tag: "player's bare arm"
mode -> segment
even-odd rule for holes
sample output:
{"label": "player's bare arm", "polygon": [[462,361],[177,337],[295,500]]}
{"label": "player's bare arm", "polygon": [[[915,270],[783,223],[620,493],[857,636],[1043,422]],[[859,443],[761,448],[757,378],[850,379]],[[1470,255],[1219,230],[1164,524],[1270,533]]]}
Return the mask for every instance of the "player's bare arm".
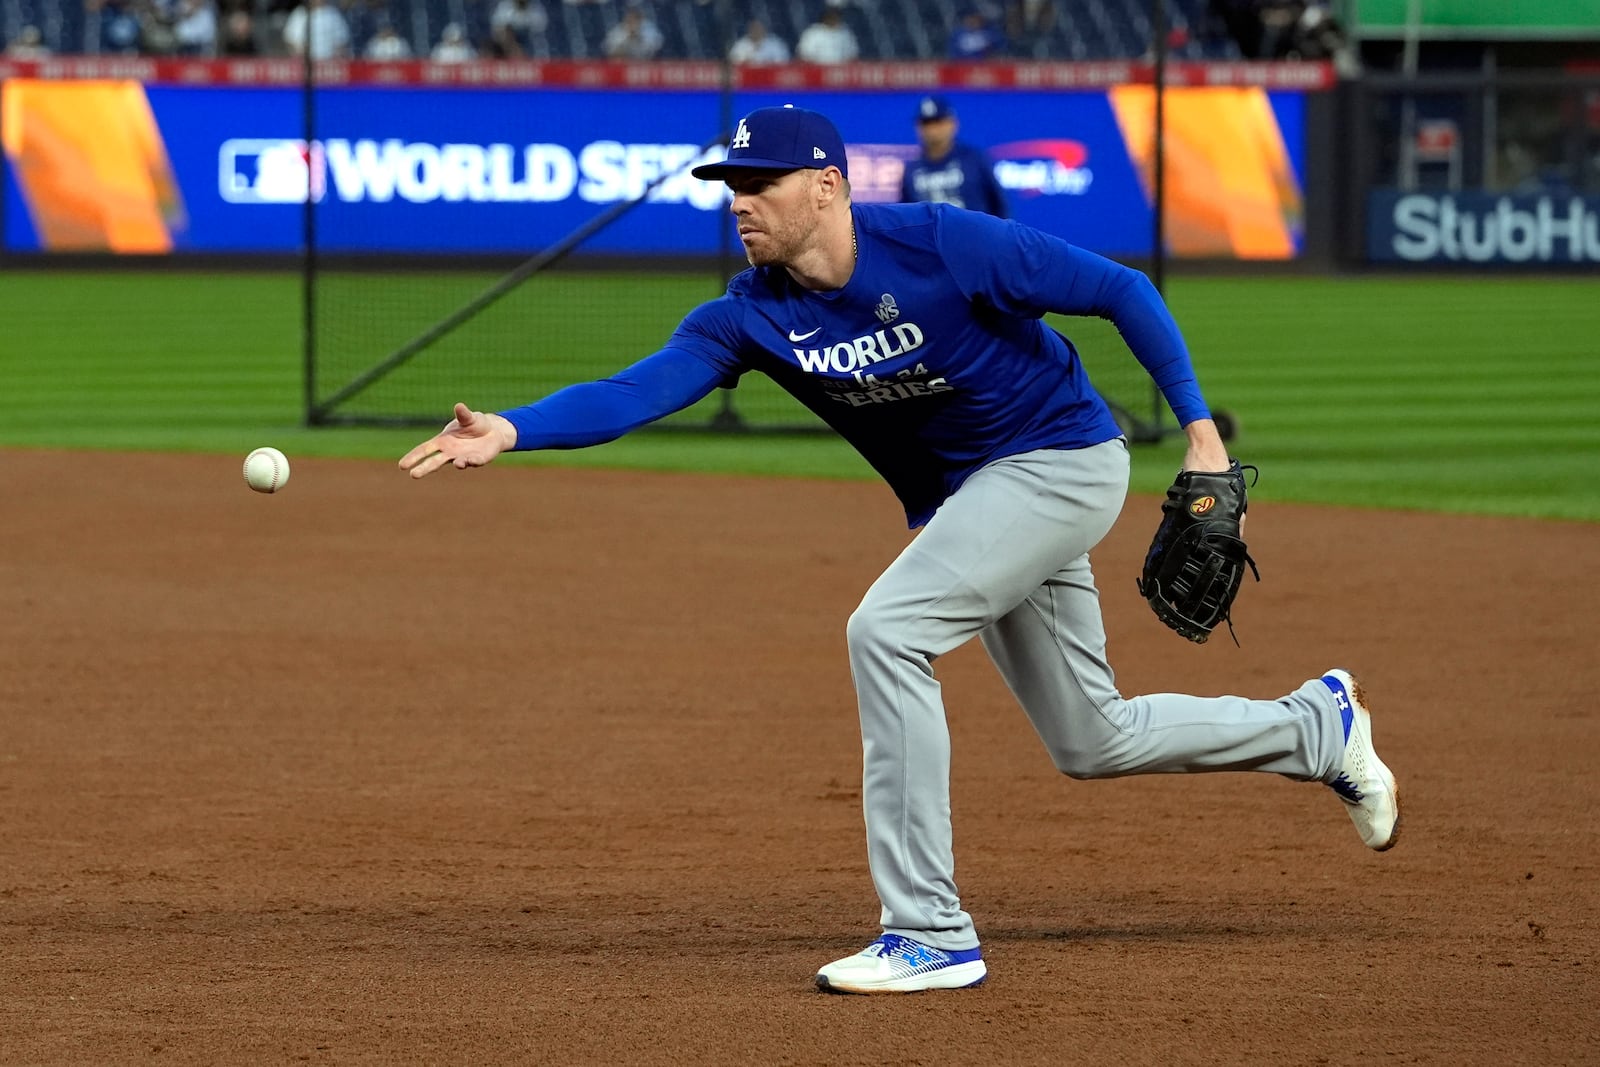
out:
{"label": "player's bare arm", "polygon": [[1182,469],[1209,472],[1227,471],[1231,463],[1227,448],[1213,420],[1208,418],[1194,420],[1183,427],[1189,443]]}
{"label": "player's bare arm", "polygon": [[517,442],[517,431],[510,421],[498,414],[474,411],[462,403],[456,403],[454,411],[455,418],[435,436],[411,449],[399,462],[400,468],[418,480],[449,463],[459,469],[486,465],[502,452],[512,450]]}

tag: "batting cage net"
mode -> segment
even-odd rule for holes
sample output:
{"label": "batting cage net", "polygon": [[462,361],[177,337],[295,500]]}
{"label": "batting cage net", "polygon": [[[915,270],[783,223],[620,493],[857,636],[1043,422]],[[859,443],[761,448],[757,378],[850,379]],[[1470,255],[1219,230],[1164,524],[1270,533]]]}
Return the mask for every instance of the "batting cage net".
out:
{"label": "batting cage net", "polygon": [[[732,272],[744,266],[726,254],[673,265],[605,253],[641,222],[633,209],[648,198],[695,196],[721,201],[721,190],[691,179],[689,168],[721,153],[714,140],[724,123],[719,109],[709,108],[700,123],[714,141],[641,158],[622,143],[598,146],[581,162],[542,144],[539,115],[523,114],[503,143],[475,144],[458,129],[465,94],[474,107],[500,113],[494,136],[506,137],[505,113],[515,113],[515,93],[496,101],[493,89],[408,89],[409,138],[393,138],[364,109],[360,87],[314,84],[307,85],[306,134],[314,185],[307,220],[305,277],[308,421],[317,424],[433,424],[444,419],[457,399],[490,411],[524,403],[570,384],[607,376],[660,347],[689,309],[720,294]],[[552,241],[511,231],[494,235],[495,253],[462,258],[374,253],[402,236],[386,232],[382,206],[401,198],[443,211],[491,198],[534,205],[558,191],[593,202],[592,214]],[[734,391],[721,390],[662,424],[679,427],[799,430],[821,427],[815,417],[768,382],[752,378]],[[733,243],[724,212],[706,211],[708,242]]]}
{"label": "batting cage net", "polygon": [[[387,94],[404,93],[404,137],[394,129],[393,110],[372,109],[370,85],[321,81],[319,75],[345,76],[345,67],[308,64],[303,121],[310,187],[303,220],[307,422],[314,425],[437,425],[459,400],[484,411],[514,407],[575,383],[606,377],[660,348],[687,312],[722,293],[729,278],[746,266],[720,185],[692,179],[690,168],[720,156],[733,119],[752,103],[744,94],[687,93],[673,100],[675,129],[695,129],[703,144],[659,144],[649,115],[574,150],[559,144],[551,129],[594,104],[592,89],[541,85],[535,109],[527,89],[478,85],[386,85]],[[1163,406],[1111,324],[1097,320],[1056,318],[1050,323],[1076,343],[1095,382],[1134,439],[1149,439]],[[823,431],[822,422],[760,374],[753,374],[656,425],[665,428],[795,432]],[[905,145],[851,145],[853,195],[861,201],[896,199],[899,171],[886,178],[883,160],[915,154],[909,136]],[[661,202],[695,207],[695,255],[632,254],[627,250],[662,246],[642,205]],[[418,236],[394,225],[407,204],[424,205],[437,249],[418,252]],[[468,220],[487,201],[514,221],[487,234]],[[461,240],[438,220],[459,216]]]}

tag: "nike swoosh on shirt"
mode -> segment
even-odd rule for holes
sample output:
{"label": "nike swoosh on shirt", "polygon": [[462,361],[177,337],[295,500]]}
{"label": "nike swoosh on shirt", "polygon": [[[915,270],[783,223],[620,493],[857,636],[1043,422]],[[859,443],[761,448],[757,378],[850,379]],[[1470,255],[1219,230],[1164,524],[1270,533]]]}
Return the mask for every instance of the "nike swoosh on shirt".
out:
{"label": "nike swoosh on shirt", "polygon": [[803,342],[816,334],[822,328],[818,327],[804,334],[797,335],[793,330],[789,331],[788,338],[791,342]]}

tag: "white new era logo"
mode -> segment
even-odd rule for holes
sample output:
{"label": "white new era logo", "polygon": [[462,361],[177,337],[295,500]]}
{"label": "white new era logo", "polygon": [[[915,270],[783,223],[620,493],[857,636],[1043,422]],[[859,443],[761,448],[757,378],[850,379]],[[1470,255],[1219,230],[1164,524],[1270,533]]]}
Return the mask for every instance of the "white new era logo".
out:
{"label": "white new era logo", "polygon": [[730,144],[730,149],[744,149],[750,147],[750,133],[745,120],[741,119]]}
{"label": "white new era logo", "polygon": [[817,147],[813,147],[813,159],[826,159],[826,155],[824,151]]}

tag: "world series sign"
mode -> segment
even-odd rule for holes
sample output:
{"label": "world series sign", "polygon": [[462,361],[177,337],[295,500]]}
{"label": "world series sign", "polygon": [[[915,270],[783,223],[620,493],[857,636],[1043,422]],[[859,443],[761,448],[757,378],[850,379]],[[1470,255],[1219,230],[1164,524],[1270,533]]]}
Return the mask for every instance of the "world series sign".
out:
{"label": "world series sign", "polygon": [[[690,167],[722,157],[714,141],[726,122],[717,64],[344,64],[319,69],[313,130],[308,131],[299,63],[88,59],[24,65],[0,59],[0,100],[7,120],[0,164],[0,249],[8,253],[299,253],[306,239],[306,203],[313,205],[318,250],[343,254],[526,254],[553,246],[617,205],[640,201],[584,240],[584,254],[694,256],[740,251],[725,221],[728,191],[719,183],[693,180]],[[854,200],[871,203],[898,200],[904,163],[917,155],[913,108],[930,85],[949,95],[974,143],[984,149],[1014,218],[1105,255],[1145,256],[1153,236],[1153,88],[1138,65],[982,65],[982,84],[966,84],[969,68],[853,65],[843,72],[805,66],[748,73],[732,101],[732,115],[804,98],[831,118],[845,139]],[[1165,99],[1167,249],[1175,258],[1289,260],[1305,248],[1306,98],[1332,84],[1324,64],[1179,65]]]}

